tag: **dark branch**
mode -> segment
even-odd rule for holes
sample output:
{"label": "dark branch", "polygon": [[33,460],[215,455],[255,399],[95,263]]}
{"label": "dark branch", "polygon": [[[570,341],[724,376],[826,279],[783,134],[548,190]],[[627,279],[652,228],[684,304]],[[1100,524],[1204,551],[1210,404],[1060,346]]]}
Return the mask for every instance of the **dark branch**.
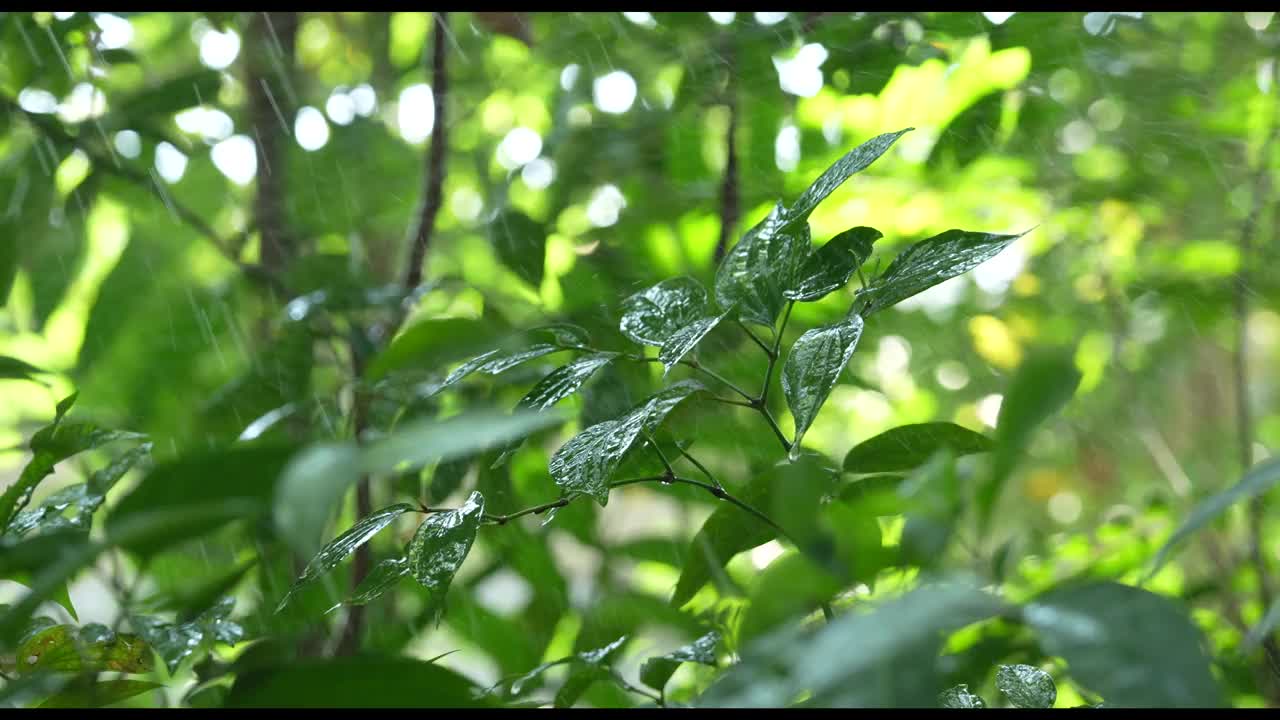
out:
{"label": "dark branch", "polygon": [[431,71],[434,118],[425,172],[424,200],[412,236],[404,283],[406,289],[411,290],[421,283],[425,258],[434,232],[437,215],[441,207],[445,174],[445,159],[447,148],[447,118],[446,114],[448,85],[446,42],[448,33],[447,13],[438,12],[433,25]]}

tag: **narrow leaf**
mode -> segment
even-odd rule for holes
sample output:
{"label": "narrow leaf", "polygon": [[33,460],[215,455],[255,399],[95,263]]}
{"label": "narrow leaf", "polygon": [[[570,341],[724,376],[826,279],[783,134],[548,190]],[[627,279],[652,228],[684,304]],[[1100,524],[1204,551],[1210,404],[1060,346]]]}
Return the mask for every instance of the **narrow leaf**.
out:
{"label": "narrow leaf", "polygon": [[885,272],[860,294],[868,301],[862,314],[868,317],[872,314],[970,270],[994,256],[1026,233],[1011,235],[974,232],[952,229],[914,244],[896,257]]}
{"label": "narrow leaf", "polygon": [[863,328],[862,316],[852,315],[840,323],[810,330],[801,335],[791,348],[782,369],[782,388],[795,421],[795,436],[791,453],[796,454],[803,438],[853,354]]}
{"label": "narrow leaf", "polygon": [[916,468],[927,460],[940,449],[947,448],[956,456],[989,451],[994,447],[993,442],[985,436],[946,421],[899,426],[856,445],[846,456],[843,465],[845,471],[853,473],[875,473],[908,471]]}
{"label": "narrow leaf", "polygon": [[484,497],[478,492],[473,492],[461,507],[447,512],[431,514],[421,525],[410,543],[408,551],[408,563],[414,578],[438,597],[446,593],[454,575],[461,566],[471,548],[476,536],[484,509]]}
{"label": "narrow leaf", "polygon": [[829,168],[792,204],[787,214],[790,221],[804,221],[819,204],[850,177],[868,167],[881,156],[904,134],[915,128],[907,128],[893,133],[887,133],[874,137],[855,148],[841,158]]}
{"label": "narrow leaf", "polygon": [[625,299],[622,304],[623,314],[620,323],[620,332],[638,344],[660,346],[674,333],[705,314],[707,303],[707,294],[702,285],[692,278],[682,276],[669,279]]}
{"label": "narrow leaf", "polygon": [[357,586],[347,604],[354,605],[362,605],[371,602],[393,587],[404,577],[411,573],[408,557],[400,557],[384,560],[374,567],[361,583]]}
{"label": "narrow leaf", "polygon": [[716,648],[722,638],[717,631],[711,631],[691,643],[663,656],[648,658],[640,668],[640,679],[647,685],[661,692],[680,664],[691,662],[712,666],[716,665]]}
{"label": "narrow leaf", "polygon": [[663,344],[659,353],[659,359],[664,367],[664,378],[669,371],[728,315],[729,311],[719,315],[701,318],[695,321],[671,334]]}
{"label": "narrow leaf", "polygon": [[840,233],[807,257],[800,268],[794,285],[783,292],[785,298],[798,301],[816,301],[845,286],[855,272],[871,255],[873,243],[883,235],[878,230],[868,227],[856,227]]}
{"label": "narrow leaf", "polygon": [[337,566],[348,556],[393,522],[401,515],[415,510],[414,506],[406,503],[399,503],[376,511],[357,522],[348,530],[323,547],[309,562],[300,578],[295,582],[294,586],[281,602],[277,611],[284,606],[289,598],[299,587],[317,579]]}
{"label": "narrow leaf", "polygon": [[[37,376],[47,372],[16,358],[0,355],[0,380],[36,380]],[[0,307],[4,304],[2,295],[0,297]]]}
{"label": "narrow leaf", "polygon": [[598,370],[614,360],[620,354],[612,352],[602,352],[583,356],[555,370],[540,380],[519,402],[517,407],[535,410],[544,410],[554,405],[577,390]]}

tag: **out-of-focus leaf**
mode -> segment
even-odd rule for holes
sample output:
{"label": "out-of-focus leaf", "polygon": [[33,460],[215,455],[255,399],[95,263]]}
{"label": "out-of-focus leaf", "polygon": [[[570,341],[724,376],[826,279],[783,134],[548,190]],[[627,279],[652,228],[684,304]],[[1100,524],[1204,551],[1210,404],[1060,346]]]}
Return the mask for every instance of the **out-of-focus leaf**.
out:
{"label": "out-of-focus leaf", "polygon": [[783,227],[789,216],[779,202],[765,219],[750,229],[726,255],[717,270],[715,281],[715,297],[721,308],[735,308],[741,320],[771,327],[785,303],[783,291],[793,286],[798,272],[809,252],[810,235],[807,223],[802,223],[793,229]]}
{"label": "out-of-focus leaf", "polygon": [[996,255],[1024,234],[1009,235],[975,232],[952,229],[914,244],[898,255],[883,274],[871,282],[870,286],[860,294],[867,302],[861,314],[868,316],[952,278],[963,274]]}
{"label": "out-of-focus leaf", "polygon": [[221,83],[221,73],[215,70],[201,70],[178,76],[146,88],[120,101],[115,112],[126,118],[126,123],[146,125],[153,117],[174,112],[203,103],[211,102],[217,98]]}
{"label": "out-of-focus leaf", "polygon": [[[18,379],[23,380],[36,380],[37,376],[46,372],[19,359],[8,356],[0,356],[0,380]],[[4,295],[0,295],[1,301]],[[1,273],[4,268],[0,268]]]}
{"label": "out-of-focus leaf", "polygon": [[863,329],[862,317],[855,314],[836,324],[810,330],[801,335],[792,346],[784,363],[781,374],[782,388],[795,422],[795,437],[792,443],[792,455],[798,454],[803,436],[815,418],[851,358]]}
{"label": "out-of-focus leaf", "polygon": [[507,209],[496,216],[489,225],[489,237],[501,261],[527,282],[535,288],[539,288],[543,279],[546,242],[546,231],[542,225],[518,210]]}
{"label": "out-of-focus leaf", "polygon": [[879,231],[869,227],[855,227],[837,235],[807,257],[799,269],[794,286],[784,290],[783,294],[786,299],[806,302],[818,300],[846,285],[854,273],[871,255],[873,243],[884,235]]}
{"label": "out-of-focus leaf", "polygon": [[1017,370],[1003,398],[998,417],[995,438],[996,445],[990,476],[977,488],[976,497],[980,531],[985,532],[1000,493],[1036,429],[1050,416],[1066,404],[1073,395],[1082,377],[1075,365],[1072,351],[1057,349],[1036,349],[1029,354]]}
{"label": "out-of-focus leaf", "polygon": [[1039,668],[1029,665],[1017,664],[1015,665],[1000,665],[997,670],[996,686],[1008,699],[1015,708],[1032,709],[1052,708],[1057,696],[1056,686],[1051,676]]}
{"label": "out-of-focus leaf", "polygon": [[664,376],[709,333],[731,312],[727,311],[719,315],[702,318],[695,321],[671,334],[663,344],[659,353],[659,358],[664,367]]}
{"label": "out-of-focus leaf", "polygon": [[1178,544],[1210,523],[1234,504],[1263,495],[1280,482],[1280,458],[1272,458],[1256,465],[1235,485],[1202,501],[1196,507],[1159,550],[1152,562],[1148,577],[1160,569]]}
{"label": "out-of-focus leaf", "polygon": [[1103,697],[1109,707],[1219,707],[1223,698],[1211,671],[1201,632],[1183,609],[1170,599],[1133,587],[1107,582],[1053,590],[1039,597],[1023,608],[1022,617],[1035,632],[1045,652],[1065,659],[1072,679]]}
{"label": "out-of-focus leaf", "polygon": [[410,571],[416,580],[438,598],[446,593],[454,575],[461,566],[469,552],[475,539],[484,510],[484,497],[478,492],[473,492],[464,504],[455,510],[439,513],[432,513],[419,527],[408,547],[408,562]]}
{"label": "out-of-focus leaf", "polygon": [[947,448],[956,456],[989,451],[995,444],[985,436],[949,422],[935,422],[901,426],[882,433],[857,445],[846,455],[843,465],[845,471],[855,473],[881,473],[906,471],[914,469],[927,460],[939,449]]}
{"label": "out-of-focus leaf", "polygon": [[697,381],[682,381],[659,392],[620,418],[588,427],[563,445],[552,457],[549,463],[549,470],[555,482],[570,493],[589,495],[603,507],[608,503],[611,476],[640,433],[653,431],[677,405],[692,394],[706,389]]}
{"label": "out-of-focus leaf", "polygon": [[46,629],[26,639],[20,646],[16,654],[19,672],[27,673],[41,671],[73,672],[108,671],[131,673],[141,673],[149,671],[152,665],[152,655],[146,643],[138,635],[106,633],[95,634],[90,625],[80,630],[71,625],[58,625]]}
{"label": "out-of-focus leaf", "polygon": [[740,643],[748,643],[794,618],[806,616],[831,599],[841,588],[839,581],[803,553],[788,552],[772,562],[759,573],[750,594],[750,603],[743,615],[738,634]]}
{"label": "out-of-focus leaf", "polygon": [[961,684],[943,691],[938,697],[938,704],[941,708],[952,709],[982,709],[987,706],[981,697],[970,692],[967,685]]}
{"label": "out-of-focus leaf", "polygon": [[469,680],[439,665],[405,657],[359,656],[321,660],[307,659],[281,665],[260,667],[239,674],[224,707],[279,708],[291,707],[326,708],[468,708],[489,706],[487,702],[475,698],[475,688]]}
{"label": "out-of-focus leaf", "polygon": [[447,364],[492,348],[504,337],[505,331],[487,320],[461,318],[423,319],[404,329],[368,366],[365,377],[376,381],[392,371],[415,368],[441,369]]}
{"label": "out-of-focus leaf", "polygon": [[707,294],[705,288],[695,279],[684,275],[666,280],[623,300],[620,330],[626,337],[640,344],[661,347],[673,334],[697,320],[705,314],[707,306]]}
{"label": "out-of-focus leaf", "polygon": [[[317,445],[300,452],[289,461],[280,477],[272,507],[273,520],[281,535],[297,553],[304,555],[313,554],[335,506],[359,474],[359,450],[351,444]],[[398,514],[393,513],[387,523]]]}
{"label": "out-of-focus leaf", "polygon": [[359,547],[397,519],[401,515],[415,510],[414,506],[407,503],[399,503],[376,511],[358,521],[348,530],[327,544],[312,558],[295,584],[281,601],[277,611],[287,603],[294,591],[301,586],[317,579],[334,568]]}
{"label": "out-of-focus leaf", "polygon": [[163,688],[162,684],[156,682],[130,679],[113,679],[109,680],[94,680],[87,683],[76,683],[59,691],[40,704],[38,708],[94,708],[106,706],[152,690]]}
{"label": "out-of-focus leaf", "polygon": [[[105,495],[124,474],[150,453],[152,443],[144,443],[121,454],[107,466],[94,472],[86,482],[66,487],[45,499],[37,509],[17,513],[8,530],[11,535],[20,537],[37,528],[44,532],[68,529],[88,529],[92,516],[105,500]],[[69,517],[65,513],[69,510],[73,511]]]}

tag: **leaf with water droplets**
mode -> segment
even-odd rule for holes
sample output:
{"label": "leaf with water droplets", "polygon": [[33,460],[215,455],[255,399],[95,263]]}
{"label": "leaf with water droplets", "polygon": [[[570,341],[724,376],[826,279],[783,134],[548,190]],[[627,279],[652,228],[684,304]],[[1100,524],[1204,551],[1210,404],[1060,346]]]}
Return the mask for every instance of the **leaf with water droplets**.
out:
{"label": "leaf with water droplets", "polygon": [[900,426],[887,431],[856,445],[845,457],[843,465],[845,472],[858,473],[881,473],[914,470],[941,449],[948,448],[957,456],[990,451],[995,445],[990,438],[958,425],[946,422],[934,422]]}
{"label": "leaf with water droplets", "polygon": [[384,560],[376,565],[354,591],[346,604],[353,605],[361,605],[366,604],[379,597],[411,572],[408,557],[399,557]]}
{"label": "leaf with water droplets", "polygon": [[578,389],[598,370],[614,360],[620,354],[613,352],[600,352],[580,357],[545,376],[519,401],[517,407],[538,410],[543,410],[552,406]]}
{"label": "leaf with water droplets", "polygon": [[807,257],[799,269],[795,284],[783,292],[784,298],[805,302],[818,300],[846,285],[854,273],[870,256],[874,241],[883,236],[878,230],[868,227],[855,227],[836,236]]}
{"label": "leaf with water droplets", "polygon": [[698,281],[690,277],[682,276],[666,280],[625,299],[622,304],[623,315],[620,321],[620,331],[627,337],[637,343],[661,347],[669,336],[705,314],[708,299],[706,291]]}
{"label": "leaf with water droplets", "polygon": [[149,645],[157,651],[165,662],[170,673],[174,672],[183,661],[201,649],[210,647],[215,641],[232,645],[243,639],[244,629],[238,624],[228,618],[234,606],[234,598],[227,596],[192,621],[184,623],[171,623],[147,616],[131,616],[131,624]]}
{"label": "leaf with water droplets", "polygon": [[415,510],[413,505],[406,503],[399,503],[376,511],[357,522],[348,530],[324,546],[310,561],[302,574],[282,600],[277,608],[277,613],[285,606],[295,591],[304,585],[317,579],[337,566],[348,556],[403,514]]}
{"label": "leaf with water droplets", "polygon": [[807,223],[803,222],[793,228],[784,228],[787,214],[779,202],[765,219],[750,229],[726,255],[717,270],[715,281],[716,300],[722,308],[735,308],[741,320],[771,327],[785,303],[783,292],[794,285],[799,269],[809,253],[810,235]]}
{"label": "leaf with water droplets", "polygon": [[896,132],[881,134],[861,144],[842,157],[820,175],[791,206],[787,213],[790,222],[801,222],[807,219],[814,209],[837,188],[853,175],[867,168],[886,152],[902,135],[915,128],[907,128]]}
{"label": "leaf with water droplets", "polygon": [[663,656],[650,658],[644,662],[640,670],[640,679],[647,685],[661,692],[670,678],[682,663],[691,662],[712,666],[716,666],[716,657],[715,650],[721,639],[719,632],[711,631],[691,643]]}
{"label": "leaf with water droplets", "polygon": [[659,352],[659,359],[664,367],[664,378],[669,371],[728,315],[730,310],[720,315],[698,319],[669,336]]}
{"label": "leaf with water droplets", "polygon": [[860,294],[868,302],[861,314],[868,317],[872,314],[970,270],[996,255],[1024,234],[993,234],[952,229],[912,245],[896,257],[885,272]]}
{"label": "leaf with water droplets", "polygon": [[810,330],[801,335],[792,346],[782,369],[782,388],[795,422],[794,454],[800,446],[802,438],[814,420],[840,375],[848,363],[855,349],[863,328],[861,316],[853,315],[836,324]]}
{"label": "leaf with water droplets", "polygon": [[644,432],[653,432],[672,409],[691,394],[706,389],[699,382],[687,380],[673,385],[657,393],[622,417],[590,426],[564,444],[552,457],[549,463],[549,470],[555,482],[571,494],[587,494],[603,506],[608,503],[610,477],[638,436]]}
{"label": "leaf with water droplets", "polygon": [[946,690],[939,694],[938,703],[941,708],[952,709],[983,709],[987,706],[981,697],[970,692],[966,684],[961,684]]}
{"label": "leaf with water droplets", "polygon": [[527,361],[564,350],[563,348],[549,344],[538,344],[517,350],[494,349],[465,362],[448,375],[442,384],[434,390],[438,392],[455,384],[474,372],[481,372],[491,375],[496,375]]}
{"label": "leaf with water droplets", "polygon": [[35,633],[22,642],[15,655],[19,673],[42,671],[69,672],[110,671],[132,673],[148,672],[152,666],[152,655],[146,642],[137,635],[113,633],[103,625],[88,625],[78,631],[73,625],[56,625]]}
{"label": "leaf with water droplets", "polygon": [[1057,696],[1056,686],[1051,676],[1039,668],[1023,664],[1001,665],[997,669],[996,686],[1009,700],[1014,707],[1025,709],[1037,709],[1052,708]]}
{"label": "leaf with water droplets", "polygon": [[459,508],[445,512],[431,514],[419,527],[410,543],[408,551],[408,561],[411,573],[419,583],[430,590],[438,598],[446,592],[454,575],[461,566],[471,548],[476,536],[484,509],[484,497],[478,492],[472,492],[466,502]]}
{"label": "leaf with water droplets", "polygon": [[581,684],[588,679],[593,682],[600,677],[597,673],[608,668],[618,652],[628,640],[630,636],[624,635],[602,647],[580,652],[576,654],[540,664],[529,671],[513,678],[501,680],[486,690],[485,695],[494,694],[501,690],[509,697],[515,697],[522,693],[531,682],[537,679],[548,669],[567,664],[571,665],[570,676],[565,685],[569,690],[562,690],[558,696],[565,705],[571,704],[586,687]]}

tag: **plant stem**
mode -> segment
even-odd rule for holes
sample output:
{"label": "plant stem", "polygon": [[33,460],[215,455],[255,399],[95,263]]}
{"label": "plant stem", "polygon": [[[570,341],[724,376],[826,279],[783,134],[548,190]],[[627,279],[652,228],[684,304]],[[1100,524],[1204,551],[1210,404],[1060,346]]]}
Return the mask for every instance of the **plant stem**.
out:
{"label": "plant stem", "polygon": [[760,403],[757,408],[777,437],[786,452],[790,452],[793,443],[787,440],[780,427],[767,408],[767,407]]}
{"label": "plant stem", "polygon": [[435,229],[437,215],[442,205],[448,126],[446,111],[448,87],[447,57],[445,45],[448,33],[447,12],[436,12],[433,23],[431,73],[434,120],[424,176],[424,198],[417,224],[413,232],[404,285],[410,291],[421,283],[425,256]]}
{"label": "plant stem", "polygon": [[786,306],[781,324],[774,338],[774,343],[767,367],[763,386],[758,399],[762,407],[766,404],[772,380],[772,375],[779,355],[780,347],[795,301],[789,301]]}
{"label": "plant stem", "polygon": [[681,454],[701,472],[706,476],[709,481],[718,487],[724,487],[713,476],[707,468],[693,456],[683,448],[680,449]]}
{"label": "plant stem", "polygon": [[748,335],[751,340],[765,352],[766,356],[771,359],[775,357],[774,351],[762,340],[744,323],[739,319],[735,319],[735,323]]}

